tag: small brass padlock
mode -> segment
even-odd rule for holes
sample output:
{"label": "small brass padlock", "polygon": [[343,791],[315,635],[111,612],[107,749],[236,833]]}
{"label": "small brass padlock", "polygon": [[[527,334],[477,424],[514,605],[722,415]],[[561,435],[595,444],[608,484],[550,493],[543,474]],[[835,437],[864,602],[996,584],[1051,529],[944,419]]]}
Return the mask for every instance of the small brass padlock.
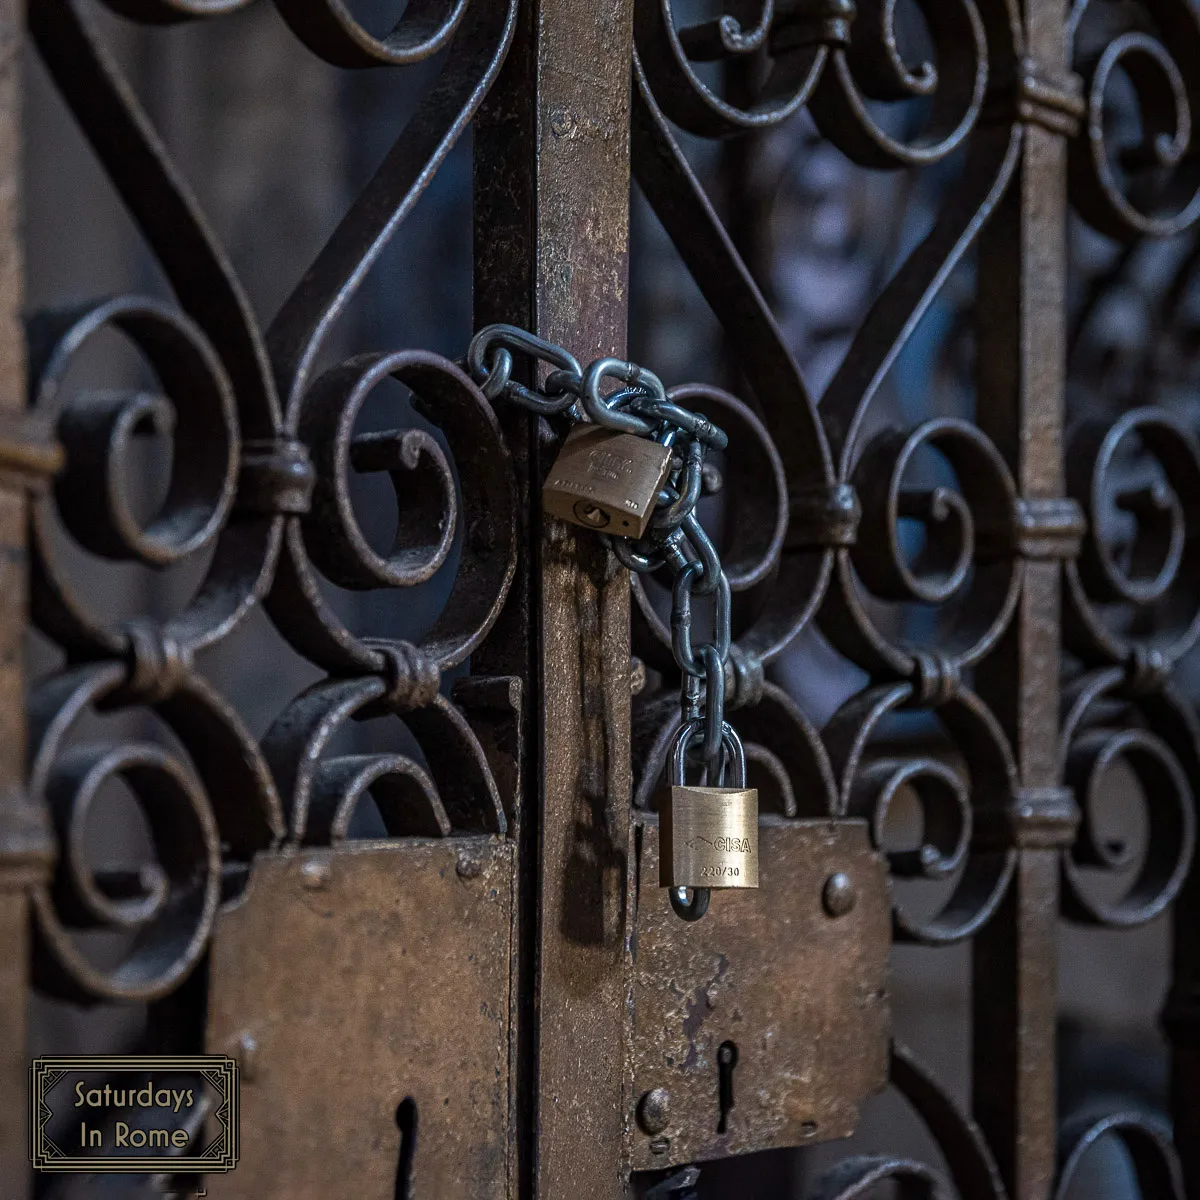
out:
{"label": "small brass padlock", "polygon": [[699,889],[757,888],[759,884],[758,790],[746,787],[745,751],[736,733],[726,722],[723,726],[723,745],[732,764],[732,786],[689,786],[684,778],[688,745],[702,733],[703,722],[693,720],[682,725],[674,740],[668,760],[669,795],[660,814],[660,887]]}
{"label": "small brass padlock", "polygon": [[671,467],[671,448],[631,433],[622,433],[595,424],[577,425],[567,437],[543,489],[543,506],[545,511],[569,522],[624,537],[644,537],[660,491]]}

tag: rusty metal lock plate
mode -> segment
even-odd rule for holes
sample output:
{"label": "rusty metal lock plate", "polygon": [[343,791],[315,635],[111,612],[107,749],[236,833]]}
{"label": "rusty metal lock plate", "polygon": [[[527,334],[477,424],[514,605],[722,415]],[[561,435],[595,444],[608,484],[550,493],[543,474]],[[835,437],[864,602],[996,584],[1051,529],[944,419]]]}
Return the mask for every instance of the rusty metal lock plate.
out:
{"label": "rusty metal lock plate", "polygon": [[548,513],[575,524],[618,535],[638,538],[644,535],[671,463],[670,449],[648,439],[594,425],[577,425],[566,438],[543,489],[543,506]]}
{"label": "rusty metal lock plate", "polygon": [[[206,1181],[209,1195],[224,1200],[392,1200],[396,1195],[469,1197],[492,1200],[506,1194],[508,1177],[510,972],[514,853],[512,843],[481,837],[423,841],[348,843],[332,850],[258,856],[244,900],[220,917],[212,951],[209,1048],[241,1060],[241,1159],[236,1171]],[[397,1171],[409,1172],[408,1190],[397,1190]]]}
{"label": "rusty metal lock plate", "polygon": [[659,887],[659,829],[649,823],[640,829],[631,1047],[634,1088],[628,1123],[633,1169],[655,1168],[849,1136],[855,1128],[861,1103],[885,1085],[890,1027],[888,960],[891,938],[891,904],[885,864],[873,850],[862,821],[782,821],[760,825],[760,889],[715,894],[706,917],[692,924],[679,920]]}

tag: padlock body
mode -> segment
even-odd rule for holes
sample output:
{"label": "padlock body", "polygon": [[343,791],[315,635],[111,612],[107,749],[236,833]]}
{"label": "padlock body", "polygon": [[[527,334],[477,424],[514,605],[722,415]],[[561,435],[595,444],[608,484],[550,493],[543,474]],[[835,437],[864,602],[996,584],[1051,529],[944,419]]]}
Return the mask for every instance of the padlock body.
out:
{"label": "padlock body", "polygon": [[758,798],[756,789],[685,786],[672,786],[660,814],[660,886],[669,887],[710,888],[757,888],[759,875]]}
{"label": "padlock body", "polygon": [[645,535],[659,493],[670,469],[671,449],[648,439],[590,424],[576,426],[566,439],[543,488],[543,507],[548,513],[583,527],[637,539]]}

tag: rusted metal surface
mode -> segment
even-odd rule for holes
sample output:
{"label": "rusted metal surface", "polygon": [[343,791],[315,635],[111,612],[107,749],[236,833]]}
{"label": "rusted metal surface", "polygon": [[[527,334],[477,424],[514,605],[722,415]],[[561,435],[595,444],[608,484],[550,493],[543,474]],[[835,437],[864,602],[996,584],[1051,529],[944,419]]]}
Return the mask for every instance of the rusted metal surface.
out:
{"label": "rusted metal surface", "polygon": [[[30,325],[33,409],[63,440],[67,464],[34,507],[33,618],[75,661],[38,684],[32,699],[31,795],[49,803],[69,848],[54,886],[35,891],[38,976],[44,987],[77,1000],[163,1000],[196,968],[213,925],[220,878],[241,878],[253,856],[284,837],[286,808],[297,843],[339,836],[362,792],[425,791],[442,809],[433,827],[504,833],[507,818],[488,756],[464,714],[441,693],[442,673],[461,664],[485,639],[504,603],[516,562],[516,483],[494,414],[481,394],[454,363],[418,348],[355,356],[314,378],[313,363],[338,316],[487,93],[512,39],[515,6],[481,6],[461,21],[448,15],[441,39],[409,46],[404,61],[417,61],[451,42],[437,87],[265,333],[258,327],[230,263],[84,11],[74,0],[46,0],[29,11],[30,32],[55,81],[176,290],[178,305],[128,295],[34,316]],[[261,746],[196,666],[196,656],[231,634],[260,600],[294,648],[330,674],[281,712]],[[161,568],[212,552],[202,585],[174,616],[113,620],[95,611],[61,556],[63,534],[90,553]],[[81,846],[87,805],[108,777],[126,779],[146,806],[162,791],[171,799],[151,820],[173,864],[134,883],[97,879]],[[453,583],[439,618],[418,645],[377,630],[351,631],[328,598],[329,584],[351,591],[413,587],[441,569],[459,528],[463,534]],[[116,755],[67,743],[92,705],[152,712],[178,738],[177,750],[150,761],[143,746]],[[116,330],[153,366],[161,394],[80,391],[67,377],[80,352]],[[347,720],[400,715],[423,746],[428,773],[394,754],[350,771],[344,758],[320,760]],[[131,437],[147,427],[176,437],[172,482],[159,511],[146,523],[134,519],[125,470]],[[349,473],[387,472],[399,496],[396,546],[384,556],[369,546],[349,497]],[[445,447],[399,412],[393,430],[360,435],[354,424],[370,391],[395,381],[410,389],[412,408],[441,430]],[[100,970],[76,949],[72,931],[89,926],[139,928],[143,936],[124,962]],[[134,8],[146,20],[172,9],[166,0]],[[510,745],[506,783],[511,805],[518,756]],[[331,32],[322,52],[337,59],[340,34]]]}
{"label": "rusted metal surface", "polygon": [[[890,900],[885,862],[872,848],[864,822],[797,821],[768,824],[761,829],[760,890],[717,894],[705,919],[684,925],[656,884],[660,843],[656,824],[639,825],[632,1022],[633,1105],[629,1126],[634,1168],[647,1169],[847,1136],[856,1128],[860,1104],[886,1084],[890,1025],[887,985],[890,942]],[[831,880],[854,901],[830,912],[825,899]]]}
{"label": "rusted metal surface", "polygon": [[20,236],[22,35],[20,5],[0,3],[0,1175],[15,1200],[26,1195],[29,1175],[24,1114],[28,1066],[26,1047],[29,969],[28,888],[45,880],[52,864],[53,843],[45,811],[30,803],[25,786],[25,735],[23,645],[28,590],[26,564],[26,491],[43,487],[62,459],[51,430],[30,420],[22,405],[26,356],[21,322],[23,257]]}
{"label": "rusted metal surface", "polygon": [[[750,758],[781,812],[863,814],[881,846],[888,809],[902,787],[915,787],[927,822],[919,858],[889,855],[896,879],[957,877],[951,898],[933,917],[916,917],[897,892],[892,921],[897,937],[936,945],[975,939],[974,1108],[988,1140],[900,1055],[891,1080],[921,1112],[962,1195],[1044,1197],[1063,1185],[1069,1171],[1056,1156],[1054,1031],[1058,1010],[1058,917],[1125,928],[1160,912],[1178,896],[1192,859],[1196,752],[1192,708],[1167,682],[1171,668],[1196,640],[1184,517],[1196,489],[1192,434],[1158,411],[1082,422],[1077,436],[1066,432],[1068,203],[1095,228],[1126,243],[1192,226],[1200,200],[1183,162],[1196,102],[1194,9],[1154,3],[1107,24],[1095,4],[922,4],[939,71],[923,78],[936,97],[918,138],[883,127],[861,97],[900,100],[916,81],[884,66],[884,53],[903,59],[899,22],[847,4],[806,3],[682,29],[670,2],[638,4],[633,172],[727,335],[732,379],[748,382],[758,420],[732,439],[731,459],[758,443],[786,481],[787,537],[767,542],[774,488],[743,476],[726,481],[734,547],[759,538],[733,591],[750,592],[736,636],[732,688]],[[806,106],[824,137],[862,167],[923,166],[966,146],[962,172],[937,201],[930,231],[877,290],[816,410],[759,287],[787,248],[765,232],[743,153],[727,152],[734,238],[728,237],[685,160],[671,127],[731,142],[769,128]],[[943,419],[883,430],[882,381],[951,270],[978,245],[974,422]],[[762,677],[766,668],[815,611],[817,627],[871,679],[816,736],[802,713]],[[1144,782],[1153,830],[1138,881],[1113,903],[1092,895],[1093,869],[1120,871],[1117,853],[1095,846],[1091,809],[1101,774],[1124,755]],[[1157,187],[1146,188],[1149,165],[1115,169],[1113,77],[1128,70],[1144,119],[1177,139]],[[1196,956],[1180,937],[1169,1026],[1177,1036],[1179,1116],[1193,1121]],[[880,723],[900,708],[927,712],[967,768],[872,748]],[[671,716],[663,693],[641,693],[635,723],[640,805],[653,808]],[[879,1158],[834,1173],[818,1194],[854,1196],[885,1177],[931,1186],[932,1168]],[[646,589],[638,588],[634,649],[650,666],[669,670],[666,628]],[[935,606],[946,619],[897,639],[879,603]],[[912,466],[933,449],[953,471],[954,491],[921,492]],[[1139,1155],[1166,1163],[1153,1179],[1175,1188],[1163,1138],[1131,1134]],[[1114,542],[1105,507],[1114,501],[1138,526],[1131,548]],[[907,561],[900,537],[903,520],[922,522],[927,540],[920,562]],[[1176,310],[1193,271],[1181,266],[1164,303]],[[1147,386],[1135,370],[1116,410],[1141,401]],[[1138,451],[1143,489],[1117,481]],[[1117,729],[1105,729],[1104,704],[1124,705]],[[1079,319],[1101,310],[1103,275]],[[1082,1153],[1100,1135],[1071,1128]],[[1159,369],[1150,390],[1184,374]],[[707,75],[697,64],[717,60],[725,70]],[[834,547],[831,581],[820,552]]]}
{"label": "rusted metal surface", "polygon": [[[461,1150],[481,1195],[503,1194],[510,1172],[510,1003],[515,848],[505,839],[510,817],[520,811],[525,669],[461,679],[495,625],[516,575],[519,485],[493,409],[456,364],[403,343],[331,365],[319,360],[329,332],[475,113],[506,58],[515,26],[516,4],[482,4],[402,22],[392,38],[373,40],[339,5],[300,5],[285,14],[316,54],[339,65],[405,66],[441,54],[438,82],[313,263],[292,265],[298,282],[268,329],[259,325],[228,257],[106,46],[86,4],[47,0],[28,9],[32,42],[175,293],[171,301],[124,295],[33,315],[30,326],[31,417],[0,455],[3,479],[56,465],[58,438],[63,468],[33,504],[32,618],[68,655],[66,666],[37,682],[30,700],[29,796],[51,815],[63,851],[53,881],[34,881],[33,966],[39,986],[82,1005],[110,1001],[150,1004],[147,1036],[194,1048],[204,1039],[203,978],[220,909],[223,927],[213,978],[212,1038],[242,1037],[233,1013],[259,1016],[276,1098],[289,1114],[281,1124],[257,1107],[263,1155],[237,1176],[239,1195],[336,1194],[349,1162],[373,1179],[379,1195],[397,1195],[397,1107],[408,1093],[387,1096],[386,1110],[354,1110],[370,1039],[342,1016],[394,1022],[394,1087],[417,1063],[429,1085],[458,1073],[462,1088],[449,1098],[413,1092],[430,1132],[421,1153],[411,1158],[416,1193],[461,1192]],[[195,661],[262,604],[296,651],[326,673],[274,720],[261,744]],[[109,616],[63,550],[162,568],[203,559],[198,589],[171,616],[153,602],[131,619]],[[135,871],[99,871],[84,837],[99,794],[122,781],[147,816],[155,860]],[[408,588],[454,574],[441,613],[418,643],[387,628],[351,628],[332,593]],[[151,392],[90,392],[77,361],[116,332],[140,354],[156,377]],[[171,482],[156,514],[136,518],[128,462],[133,438],[149,431],[173,439]],[[459,1029],[479,1023],[482,1037],[458,1042],[411,1000],[433,977],[406,971],[447,954],[457,971],[444,993],[480,996],[471,1013],[443,1010]],[[381,553],[367,540],[351,497],[350,475],[386,473],[396,493],[396,544]],[[365,853],[361,888],[296,854],[355,856],[355,824],[372,806],[390,838],[445,837],[444,844],[413,850],[402,842]],[[389,1018],[374,999],[333,970],[325,991],[308,987],[313,956],[363,972],[378,935],[378,978],[405,1000]],[[333,1174],[312,1105],[357,1112],[362,1140]],[[96,710],[134,716],[147,739],[114,745],[79,734]],[[404,387],[391,429],[356,429],[362,407],[375,388]],[[126,954],[100,962],[80,943],[82,928],[129,931]],[[118,7],[133,20],[155,22],[196,14],[186,2],[147,0]],[[383,751],[348,753],[352,721],[384,721]],[[308,1019],[320,1087],[306,1081],[291,1041]],[[308,1140],[308,1166],[289,1183],[276,1156]],[[295,896],[336,895],[340,916],[320,921]],[[275,969],[283,964],[261,939],[295,942],[291,985]],[[396,847],[416,856],[418,882],[398,887]],[[204,7],[213,19],[242,7],[239,0]],[[455,955],[454,938],[488,942]],[[14,613],[2,636],[17,638],[23,622]],[[5,604],[22,605],[20,587],[5,589]],[[20,721],[21,705],[4,704],[5,720]],[[314,1000],[303,1013],[290,1006],[300,995]],[[19,746],[24,736],[15,724],[6,744]]]}
{"label": "rusted metal surface", "polygon": [[[1077,819],[1070,793],[1061,791],[1058,760],[1058,713],[1060,566],[1053,555],[1026,555],[1023,590],[1000,653],[980,666],[979,687],[1003,726],[1013,748],[1018,784],[1007,800],[1009,816],[1002,841],[1017,848],[1018,864],[1005,902],[973,944],[973,1109],[988,1139],[1013,1200],[1049,1196],[1056,1179],[1055,1044],[1058,997],[1058,847],[1071,845]],[[1045,91],[1062,99],[1059,107],[1045,106],[1067,122],[1051,129],[1017,96],[1017,117],[1024,121],[1022,155],[1014,184],[980,242],[981,270],[998,281],[980,297],[979,425],[1004,455],[1023,502],[1037,504],[1063,495],[1066,256],[1066,138],[1079,109],[1077,82],[1068,72],[1064,3],[1025,5],[1023,20],[1027,40],[1017,93],[1034,73],[1058,86]]]}
{"label": "rusted metal surface", "polygon": [[30,1175],[24,1114],[29,1060],[26,1050],[29,960],[28,911],[26,896],[20,886],[8,885],[0,894],[0,1010],[4,1033],[0,1049],[0,1089],[5,1099],[5,1115],[0,1124],[0,1167],[17,1200],[27,1195],[27,1182]]}
{"label": "rusted metal surface", "polygon": [[[261,855],[255,862],[244,899],[221,916],[213,939],[208,1037],[209,1050],[238,1056],[242,1071],[241,1161],[235,1173],[208,1181],[209,1194],[232,1199],[284,1195],[313,1200],[339,1195],[388,1200],[396,1196],[461,1196],[493,1199],[505,1193],[508,1153],[509,980],[515,881],[515,847],[504,839],[460,838],[426,842],[362,843],[309,852]],[[397,1192],[401,1161],[409,1172],[408,1192]]]}
{"label": "rusted metal surface", "polygon": [[[609,1197],[623,1193],[626,1100],[623,1043],[628,982],[625,911],[630,782],[629,739],[628,578],[589,531],[531,515],[536,592],[530,621],[538,639],[540,780],[523,838],[527,903],[523,905],[524,1050],[518,1077],[523,1096],[521,1195]],[[516,45],[476,134],[476,188],[490,217],[477,266],[477,322],[510,321],[564,346],[582,360],[624,351],[628,255],[628,73],[609,64],[629,61],[632,16],[630,0],[523,2]],[[554,451],[533,459],[534,504]]]}
{"label": "rusted metal surface", "polygon": [[[81,0],[30,0],[31,39],[174,292],[171,301],[119,295],[30,318],[30,412],[18,415],[15,11],[0,12],[0,488],[0,962],[0,1174],[22,1175],[8,1095],[21,1087],[28,891],[34,982],[59,1000],[150,1004],[150,1030],[195,1049],[212,931],[212,1044],[239,1043],[250,1068],[246,1172],[209,1186],[248,1195],[336,1195],[354,1169],[383,1196],[410,1167],[414,1194],[617,1197],[631,1170],[841,1135],[885,1073],[936,1141],[941,1165],[867,1154],[834,1169],[814,1194],[849,1199],[888,1179],[918,1191],[954,1187],[967,1200],[1047,1200],[1102,1136],[1125,1140],[1150,1190],[1181,1193],[1169,1138],[1129,1113],[1057,1130],[1055,1063],[1059,919],[1124,929],[1175,908],[1174,984],[1164,1020],[1174,1053],[1176,1146],[1192,1191],[1200,1191],[1200,887],[1193,867],[1200,730],[1182,663],[1198,644],[1200,446],[1171,396],[1194,391],[1195,133],[1200,107],[1200,22],[1189,0],[1138,0],[1115,8],[1078,0],[921,0],[924,29],[910,45],[903,6],[831,0],[730,8],[689,29],[671,0],[489,0],[416,6],[386,38],[364,29],[340,0],[277,0],[302,46],[340,69],[439,64],[415,115],[266,328]],[[541,516],[539,494],[564,429],[490,404],[456,363],[402,341],[329,365],[330,334],[370,268],[474,120],[476,324],[509,320],[591,358],[626,345],[630,170],[724,331],[728,390],[685,382],[671,395],[727,429],[731,449],[703,484],[721,510],[734,625],[726,692],[764,815],[761,891],[717,898],[702,922],[679,923],[653,885],[654,822],[630,829],[658,807],[680,682],[653,577],[630,584],[592,532]],[[782,253],[753,170],[759,138],[800,113],[857,169],[910,172],[951,163],[920,242],[898,239],[819,399],[792,351],[770,271]],[[879,997],[889,908],[892,937],[935,947],[970,941],[974,961],[972,1117],[897,1043],[885,1065],[886,1005]],[[885,383],[947,284],[975,255],[973,409],[953,416],[888,408]],[[196,662],[260,605],[320,681],[288,703],[260,743]],[[71,572],[77,553],[159,569],[206,556],[202,583],[172,616],[108,617]],[[1186,246],[1126,367],[1088,346],[1139,245]],[[91,866],[82,834],[102,788],[123,780],[147,813],[159,861],[135,873]],[[1129,868],[1093,812],[1102,778],[1121,759],[1147,794],[1148,847],[1129,887],[1099,898],[1093,879]],[[419,642],[349,622],[331,594],[408,588],[454,570],[444,610]],[[797,635],[813,629],[866,677],[821,728],[784,685]],[[23,788],[19,657],[29,492],[32,620],[66,655],[29,697],[31,756]],[[125,466],[145,430],[185,445],[159,513],[135,520]],[[154,369],[155,392],[89,392],[81,362],[115,332]],[[365,537],[348,478],[386,474],[396,493],[397,542],[382,552]],[[1114,246],[1110,263],[1072,300],[1066,236],[1070,209]],[[245,0],[107,0],[128,20],[221,19]],[[718,215],[688,160],[698,138],[724,144],[726,214]],[[390,430],[355,428],[374,390],[400,386],[413,400]],[[122,962],[92,961],[76,934],[95,929],[137,932]],[[95,713],[132,715],[155,741],[89,742]],[[919,845],[892,849],[885,827],[906,796],[922,809]],[[368,1139],[323,1156],[313,1106],[323,1102],[340,1129]],[[397,1108],[411,1094],[419,1117],[417,1152],[402,1164]],[[912,719],[937,732],[938,754],[906,746],[889,731]],[[390,842],[357,848],[354,824],[373,804]],[[384,750],[347,752],[357,721],[378,722]],[[282,1178],[283,1146],[299,1144],[309,1171]],[[910,888],[949,883],[937,905],[910,904]],[[386,1089],[358,1088],[384,1047]],[[689,1035],[688,995],[714,1007]],[[1141,138],[1116,144],[1114,112]],[[896,881],[889,903],[871,847]],[[283,1047],[300,1039],[319,1072]]]}

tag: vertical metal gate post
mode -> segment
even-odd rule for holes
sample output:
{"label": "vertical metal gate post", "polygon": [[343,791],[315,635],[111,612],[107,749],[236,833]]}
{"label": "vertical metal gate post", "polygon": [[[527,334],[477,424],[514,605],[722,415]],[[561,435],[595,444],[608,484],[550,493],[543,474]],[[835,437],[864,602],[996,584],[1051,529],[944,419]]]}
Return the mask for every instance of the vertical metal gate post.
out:
{"label": "vertical metal gate post", "polygon": [[55,455],[24,416],[25,372],[24,332],[21,325],[22,269],[20,209],[22,5],[13,0],[0,2],[0,1176],[6,1200],[24,1198],[29,1173],[24,1109],[28,1063],[26,1050],[29,948],[27,887],[48,870],[51,844],[40,813],[27,802],[24,789],[25,731],[22,656],[27,603],[25,486],[53,465]]}
{"label": "vertical metal gate post", "polygon": [[[540,679],[530,716],[541,733],[540,770],[531,772],[523,840],[522,973],[530,988],[522,1013],[517,1083],[522,1195],[608,1197],[624,1191],[625,1029],[628,981],[625,931],[630,788],[629,581],[593,536],[547,518],[532,546],[536,595],[531,612],[539,645]],[[510,320],[570,349],[581,360],[625,351],[628,290],[630,56],[633,0],[531,0],[523,5],[516,43],[476,128],[476,321]],[[537,446],[532,451],[529,521],[539,527]]]}
{"label": "vertical metal gate post", "polygon": [[1008,65],[1000,80],[1007,117],[1022,124],[1022,162],[1004,201],[981,238],[979,273],[977,422],[1007,458],[1019,495],[1014,550],[1023,561],[1024,586],[1003,647],[980,665],[979,688],[1005,727],[1017,760],[1018,786],[996,828],[996,853],[1017,852],[1015,874],[1002,907],[974,940],[973,1106],[1013,1200],[1049,1197],[1056,1177],[1055,1032],[1058,1005],[1059,861],[1062,846],[1071,845],[1077,818],[1071,793],[1061,788],[1058,754],[1060,647],[1060,557],[1077,547],[1081,520],[1063,495],[1066,257],[1066,139],[1082,105],[1068,68],[1065,33],[1066,7],[1062,0],[1023,0],[1025,59]]}

